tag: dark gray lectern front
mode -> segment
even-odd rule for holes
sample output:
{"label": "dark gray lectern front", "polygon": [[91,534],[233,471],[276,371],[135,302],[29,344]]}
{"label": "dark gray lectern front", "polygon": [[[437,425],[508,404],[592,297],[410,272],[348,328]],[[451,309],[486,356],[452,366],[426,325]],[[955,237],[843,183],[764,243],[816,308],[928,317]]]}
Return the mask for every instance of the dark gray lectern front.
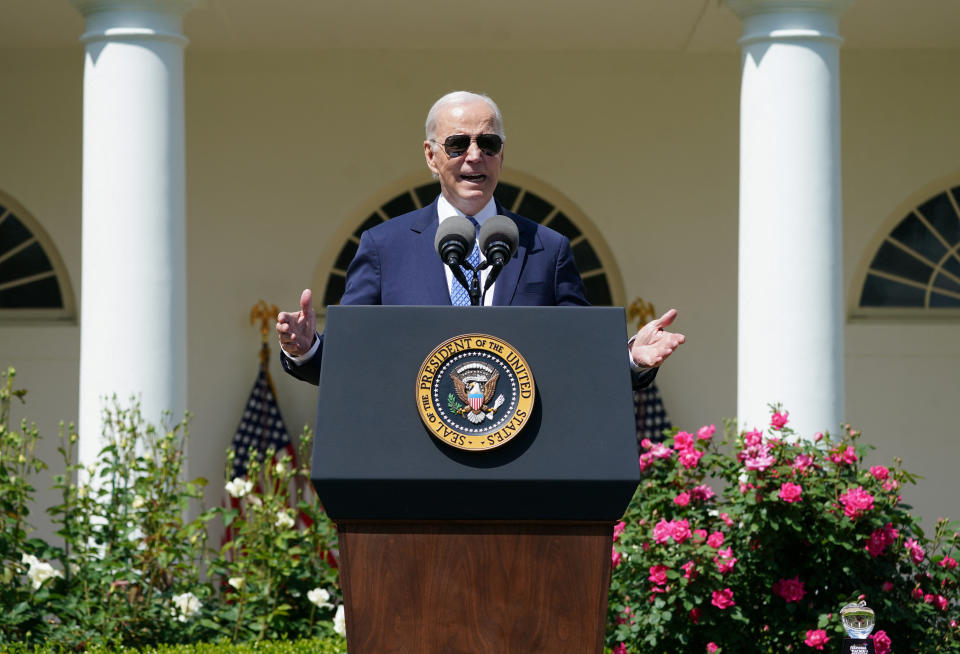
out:
{"label": "dark gray lectern front", "polygon": [[[344,307],[330,307],[326,327],[312,472],[313,483],[328,514],[338,525],[350,654],[395,652],[458,654],[526,652],[576,653],[601,652],[611,563],[612,524],[621,517],[639,481],[631,383],[625,343],[625,317],[621,308],[511,307]],[[428,356],[442,343],[463,334],[485,334],[507,342],[524,357],[534,378],[536,399],[525,426],[505,444],[484,451],[459,450],[434,435],[418,413],[418,375]]]}

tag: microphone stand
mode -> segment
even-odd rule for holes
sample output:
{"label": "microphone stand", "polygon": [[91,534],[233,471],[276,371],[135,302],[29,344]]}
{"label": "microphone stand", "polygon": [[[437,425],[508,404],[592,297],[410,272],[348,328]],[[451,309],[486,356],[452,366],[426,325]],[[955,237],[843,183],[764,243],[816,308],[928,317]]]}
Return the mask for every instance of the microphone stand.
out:
{"label": "microphone stand", "polygon": [[[479,283],[479,271],[486,267],[486,263],[482,264],[478,267],[474,267],[469,261],[464,260],[459,263],[447,263],[455,279],[468,293],[470,300],[471,306],[482,306],[482,298]],[[468,282],[461,268],[462,267],[467,268],[472,271],[472,276],[470,281]]]}
{"label": "microphone stand", "polygon": [[502,263],[491,263],[488,259],[480,265],[479,270],[485,269],[489,267],[491,269],[484,285],[482,298],[481,302],[485,302],[485,296],[487,291],[491,288],[501,272],[504,266]]}

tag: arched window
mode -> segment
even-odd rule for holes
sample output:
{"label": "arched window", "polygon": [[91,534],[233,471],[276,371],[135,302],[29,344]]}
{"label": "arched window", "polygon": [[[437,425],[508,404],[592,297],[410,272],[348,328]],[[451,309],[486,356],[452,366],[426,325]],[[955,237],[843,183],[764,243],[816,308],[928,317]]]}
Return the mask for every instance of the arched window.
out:
{"label": "arched window", "polygon": [[932,193],[928,191],[921,194],[919,202],[912,201],[898,212],[893,220],[893,227],[887,231],[873,253],[860,282],[856,311],[860,315],[888,314],[892,309],[896,315],[907,313],[930,315],[935,311],[949,313],[960,308],[960,186],[947,186]]}
{"label": "arched window", "polygon": [[[500,181],[494,196],[503,207],[553,229],[568,237],[575,260],[584,282],[586,297],[595,306],[623,305],[624,301],[623,286],[610,254],[597,231],[574,205],[560,194],[533,179],[516,174],[509,177],[518,183]],[[430,204],[441,193],[438,181],[407,188],[382,203],[359,223],[339,249],[325,280],[323,302],[324,306],[338,304],[345,289],[346,270],[357,250],[362,232],[388,219]]]}
{"label": "arched window", "polygon": [[0,192],[0,319],[31,318],[61,319],[73,317],[73,301],[71,288],[65,267],[52,242],[37,221],[11,197]]}

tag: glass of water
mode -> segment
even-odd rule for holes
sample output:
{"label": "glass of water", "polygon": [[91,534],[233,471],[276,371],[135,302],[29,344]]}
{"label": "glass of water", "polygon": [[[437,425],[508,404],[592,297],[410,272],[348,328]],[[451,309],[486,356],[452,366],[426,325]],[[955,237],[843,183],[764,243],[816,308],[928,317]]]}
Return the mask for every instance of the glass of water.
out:
{"label": "glass of water", "polygon": [[849,637],[855,639],[864,639],[868,637],[874,628],[875,622],[875,617],[874,612],[871,608],[867,607],[865,600],[860,602],[847,604],[840,611],[841,621]]}

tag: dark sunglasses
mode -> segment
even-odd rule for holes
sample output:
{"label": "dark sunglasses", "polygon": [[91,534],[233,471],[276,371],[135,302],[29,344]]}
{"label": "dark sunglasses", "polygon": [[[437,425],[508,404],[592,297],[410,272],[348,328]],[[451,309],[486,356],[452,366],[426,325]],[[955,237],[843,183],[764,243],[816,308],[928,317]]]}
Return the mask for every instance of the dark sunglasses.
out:
{"label": "dark sunglasses", "polygon": [[[485,154],[489,156],[495,156],[500,152],[503,146],[503,140],[499,135],[493,134],[480,134],[475,137],[464,134],[455,134],[446,138],[441,145],[449,158],[456,158],[462,156],[469,149],[471,141],[475,140],[479,149]],[[435,140],[430,140],[434,143],[440,143]]]}

